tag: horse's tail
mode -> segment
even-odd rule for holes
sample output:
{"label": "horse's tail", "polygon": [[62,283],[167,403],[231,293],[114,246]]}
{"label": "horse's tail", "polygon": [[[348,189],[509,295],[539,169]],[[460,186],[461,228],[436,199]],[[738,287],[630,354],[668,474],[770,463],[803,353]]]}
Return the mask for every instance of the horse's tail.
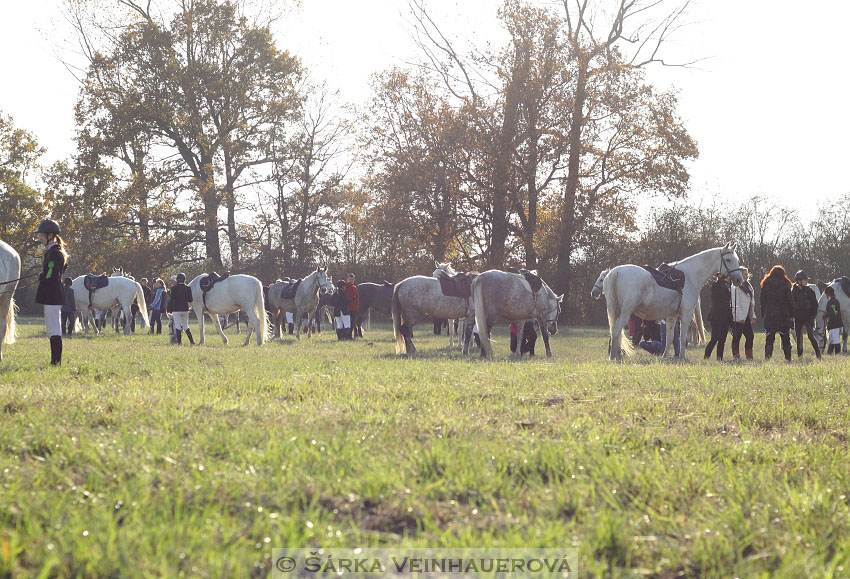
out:
{"label": "horse's tail", "polygon": [[4,343],[9,344],[15,343],[16,337],[16,310],[17,306],[13,297],[11,298],[5,321],[6,327],[6,332],[4,338]]}
{"label": "horse's tail", "polygon": [[138,303],[141,315],[146,327],[150,325],[148,317],[148,310],[146,302],[144,297],[144,293],[141,286],[138,282],[135,282],[136,290],[136,296]]}
{"label": "horse's tail", "polygon": [[486,305],[484,301],[483,282],[478,278],[472,282],[472,297],[474,305],[474,315],[481,344],[482,352],[488,358],[493,356],[492,346],[491,346],[486,314]]}
{"label": "horse's tail", "polygon": [[701,301],[698,297],[694,311],[694,321],[696,322],[697,332],[697,338],[698,340],[696,345],[700,345],[705,343],[706,337],[704,322],[701,309]]}
{"label": "horse's tail", "polygon": [[397,284],[393,289],[391,305],[391,312],[393,323],[393,330],[396,343],[396,354],[407,354],[406,342],[403,331],[402,326],[404,322],[399,296],[399,290],[400,284]]}
{"label": "horse's tail", "polygon": [[[257,283],[256,287],[254,303],[254,312],[259,320],[259,327],[257,330],[261,344],[268,340],[269,327],[267,313],[265,307],[263,292],[263,288],[261,283]],[[238,313],[237,315],[237,329],[238,327]]]}
{"label": "horse's tail", "polygon": [[609,355],[613,358],[619,358],[620,351],[626,357],[633,355],[634,350],[632,342],[627,336],[625,327],[614,336],[613,329],[622,312],[616,283],[618,276],[618,270],[612,270],[605,279],[604,284],[609,325],[610,343],[610,350]]}

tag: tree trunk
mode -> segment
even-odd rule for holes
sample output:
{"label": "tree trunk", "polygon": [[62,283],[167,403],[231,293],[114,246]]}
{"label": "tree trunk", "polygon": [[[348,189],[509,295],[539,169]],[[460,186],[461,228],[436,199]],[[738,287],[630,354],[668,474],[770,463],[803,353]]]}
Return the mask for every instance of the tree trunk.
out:
{"label": "tree trunk", "polygon": [[[555,282],[557,290],[565,294],[565,302],[569,299],[570,273],[572,252],[574,248],[576,201],[579,177],[581,154],[581,140],[584,121],[584,105],[587,95],[587,65],[580,60],[576,88],[576,93],[569,136],[569,143],[568,172],[561,218],[561,235],[556,278]],[[567,311],[567,303],[563,303],[561,311]]]}
{"label": "tree trunk", "polygon": [[199,180],[201,189],[200,194],[204,207],[204,222],[206,257],[212,262],[213,266],[219,267],[223,267],[220,245],[218,211],[220,203],[218,193],[215,186],[214,180],[206,173],[202,173]]}

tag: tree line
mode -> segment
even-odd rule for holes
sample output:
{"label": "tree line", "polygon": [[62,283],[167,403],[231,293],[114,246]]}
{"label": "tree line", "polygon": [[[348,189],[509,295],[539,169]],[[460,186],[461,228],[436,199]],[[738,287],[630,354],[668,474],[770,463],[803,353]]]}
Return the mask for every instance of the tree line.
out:
{"label": "tree line", "polygon": [[[562,6],[518,0],[506,0],[497,15],[506,39],[500,46],[476,46],[445,34],[422,0],[411,0],[408,13],[421,61],[375,73],[369,102],[356,109],[315,78],[272,32],[274,20],[247,0],[66,1],[65,8],[79,46],[67,63],[81,86],[75,108],[76,151],[71,158],[44,167],[37,138],[0,115],[0,235],[24,254],[35,255],[28,231],[47,213],[61,221],[72,250],[74,275],[120,265],[140,277],[220,270],[251,273],[267,283],[283,275],[301,276],[319,262],[365,279],[394,281],[433,269],[434,259],[468,270],[513,267],[537,268],[556,290],[567,292],[566,321],[600,323],[600,306],[589,301],[589,288],[604,265],[669,262],[734,237],[743,243],[742,259],[758,270],[774,260],[811,265],[809,274],[847,271],[839,247],[846,247],[846,216],[827,206],[811,224],[762,198],[733,208],[689,206],[685,200],[689,185],[688,164],[699,152],[678,114],[675,92],[656,89],[646,78],[646,67],[663,63],[663,47],[681,25],[687,2],[563,2]],[[648,203],[661,206],[641,222],[637,206]]]}

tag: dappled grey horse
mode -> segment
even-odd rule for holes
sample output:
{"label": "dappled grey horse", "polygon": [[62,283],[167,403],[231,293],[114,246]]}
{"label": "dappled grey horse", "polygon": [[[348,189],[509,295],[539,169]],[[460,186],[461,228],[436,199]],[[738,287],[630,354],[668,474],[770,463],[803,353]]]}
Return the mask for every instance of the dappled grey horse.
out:
{"label": "dappled grey horse", "polygon": [[[451,319],[465,319],[469,312],[470,298],[451,297],[443,294],[440,281],[434,277],[420,276],[412,276],[396,284],[393,291],[391,309],[397,354],[413,354],[417,351],[412,338],[412,329],[418,323],[432,318]],[[463,353],[468,354],[468,348],[465,347]]]}
{"label": "dappled grey horse", "polygon": [[[493,353],[490,341],[490,331],[497,321],[513,321],[520,332],[523,327],[525,320],[533,318],[538,322],[548,358],[552,356],[548,337],[557,333],[557,322],[563,295],[558,296],[541,280],[541,287],[535,291],[523,275],[497,270],[489,270],[479,275],[472,284],[473,310],[481,342],[481,357],[492,357]],[[516,349],[511,355],[519,358],[522,340],[518,339]],[[465,344],[469,339],[469,331],[465,337]]]}

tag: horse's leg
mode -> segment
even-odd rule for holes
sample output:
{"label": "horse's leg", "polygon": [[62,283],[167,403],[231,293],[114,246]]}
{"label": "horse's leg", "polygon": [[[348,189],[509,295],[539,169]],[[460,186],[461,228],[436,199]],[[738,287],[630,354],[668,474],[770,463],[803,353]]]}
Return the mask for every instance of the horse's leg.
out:
{"label": "horse's leg", "polygon": [[296,326],[295,330],[296,339],[300,341],[301,327],[301,318],[302,314],[301,310],[296,307],[296,311],[294,313],[293,317],[293,321]]}
{"label": "horse's leg", "polygon": [[210,313],[210,316],[215,328],[222,339],[224,344],[227,345],[229,341],[224,332],[221,326],[219,315]]}
{"label": "horse's leg", "polygon": [[[551,358],[552,354],[549,342],[549,334],[545,324],[541,324],[541,335],[544,342],[547,358]],[[519,339],[518,342],[522,342]]]}
{"label": "horse's leg", "polygon": [[[252,333],[256,330],[259,335],[259,320],[254,320],[255,315],[252,310],[248,317],[248,321],[246,324],[246,337],[243,346],[247,346],[250,342]],[[237,325],[239,322],[239,312],[237,312]]]}
{"label": "horse's leg", "polygon": [[123,327],[125,337],[131,333],[131,325],[130,321],[131,311],[131,305],[125,305],[121,304],[121,309],[124,315],[124,327]]}
{"label": "horse's leg", "polygon": [[[198,344],[202,346],[205,342],[205,321],[203,312],[202,308],[193,308],[197,318],[199,326],[199,339]],[[198,314],[200,310],[200,315]]]}

